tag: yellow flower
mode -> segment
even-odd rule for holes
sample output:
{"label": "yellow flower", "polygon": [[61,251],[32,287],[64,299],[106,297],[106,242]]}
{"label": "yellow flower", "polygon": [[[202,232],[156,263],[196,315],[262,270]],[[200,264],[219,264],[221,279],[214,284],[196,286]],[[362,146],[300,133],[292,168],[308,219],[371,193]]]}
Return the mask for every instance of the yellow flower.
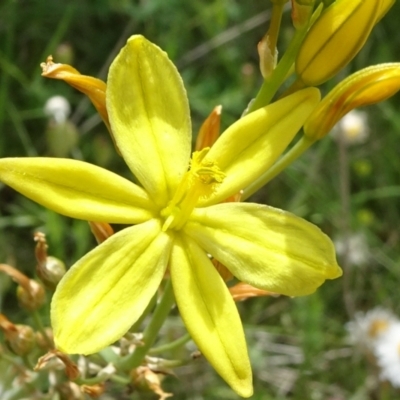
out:
{"label": "yellow flower", "polygon": [[57,348],[68,353],[93,353],[118,340],[141,315],[158,288],[168,267],[178,308],[189,332],[203,354],[236,392],[245,397],[252,395],[252,377],[242,325],[233,299],[226,285],[208,257],[208,253],[222,263],[240,280],[257,288],[290,296],[305,295],[313,292],[327,279],[333,279],[341,275],[331,242],[317,227],[289,213],[263,205],[232,202],[217,204],[238,192],[271,166],[291,141],[319,100],[319,91],[314,88],[305,89],[250,114],[229,127],[212,147],[194,153],[190,162],[191,142],[191,126],[187,97],[179,74],[164,52],[141,36],[132,36],[111,65],[106,90],[107,117],[118,148],[140,185],[135,184],[111,172],[84,162],[65,159],[35,158],[0,159],[0,179],[23,194],[45,206],[68,216],[93,221],[134,225],[114,234],[72,266],[60,282],[52,300],[51,316]]}

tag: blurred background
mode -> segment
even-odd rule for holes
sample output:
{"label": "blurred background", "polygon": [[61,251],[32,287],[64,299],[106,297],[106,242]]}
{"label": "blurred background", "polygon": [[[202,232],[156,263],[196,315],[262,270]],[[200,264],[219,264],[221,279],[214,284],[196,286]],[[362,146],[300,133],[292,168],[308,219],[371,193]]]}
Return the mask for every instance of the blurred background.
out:
{"label": "blurred background", "polygon": [[[245,327],[254,372],[255,392],[253,399],[344,400],[397,399],[400,393],[391,383],[380,382],[377,364],[353,346],[346,324],[362,313],[380,306],[400,316],[400,248],[399,244],[400,208],[400,95],[384,103],[364,109],[361,114],[354,114],[355,122],[345,121],[330,135],[315,145],[299,160],[254,196],[254,200],[290,211],[316,224],[335,241],[339,260],[346,272],[343,278],[327,282],[314,295],[302,298],[271,297],[251,299],[239,304]],[[191,107],[194,135],[212,109],[219,104],[223,105],[222,128],[238,119],[261,85],[256,45],[268,28],[270,2],[255,0],[172,1],[154,0],[45,1],[31,0],[1,0],[0,5],[0,157],[47,156],[70,157],[87,161],[129,177],[129,170],[115,152],[109,135],[93,107],[84,96],[62,82],[42,78],[40,65],[50,53],[56,62],[71,64],[82,73],[106,80],[109,64],[131,34],[142,34],[165,50],[183,75]],[[64,260],[68,267],[96,244],[87,223],[62,217],[26,199],[0,183],[0,262],[14,265],[33,278],[35,265],[33,233],[38,230],[46,233],[50,254]],[[365,47],[348,67],[321,89],[325,93],[345,76],[361,68],[378,63],[400,60],[399,2],[375,28]],[[165,379],[165,389],[174,393],[176,399],[233,399],[237,398],[203,359],[175,371],[177,376]],[[16,323],[30,318],[17,305],[14,284],[4,275],[0,275],[1,311]],[[293,32],[289,11],[284,16],[279,48],[282,55]],[[164,331],[166,338],[184,330],[177,315],[171,318]],[[154,395],[116,393],[107,398],[123,399],[158,398]],[[43,310],[43,319],[47,318],[47,310]]]}

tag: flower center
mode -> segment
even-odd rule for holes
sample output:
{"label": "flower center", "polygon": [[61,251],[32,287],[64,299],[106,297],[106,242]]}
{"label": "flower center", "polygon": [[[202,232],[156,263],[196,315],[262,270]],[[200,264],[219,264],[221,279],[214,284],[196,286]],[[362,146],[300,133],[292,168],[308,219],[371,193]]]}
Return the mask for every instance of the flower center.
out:
{"label": "flower center", "polygon": [[205,148],[200,151],[193,153],[189,171],[185,173],[172,199],[165,208],[160,212],[165,221],[162,230],[173,229],[179,230],[183,227],[196,205],[199,199],[207,197],[211,195],[215,189],[215,185],[221,183],[225,176],[214,161],[203,161],[210,148]]}

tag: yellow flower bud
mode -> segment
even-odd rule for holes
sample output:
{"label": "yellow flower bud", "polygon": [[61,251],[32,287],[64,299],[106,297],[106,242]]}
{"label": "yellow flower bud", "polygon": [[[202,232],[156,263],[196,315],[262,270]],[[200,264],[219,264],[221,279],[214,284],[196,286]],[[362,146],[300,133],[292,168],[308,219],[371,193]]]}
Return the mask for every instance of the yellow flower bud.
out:
{"label": "yellow flower bud", "polygon": [[314,140],[318,140],[325,136],[342,117],[354,108],[374,104],[390,97],[400,90],[400,63],[387,63],[366,68],[351,75],[336,86],[319,104],[314,110],[307,121],[304,126],[304,132],[306,136]]}
{"label": "yellow flower bud", "polygon": [[363,46],[369,35],[383,6],[381,0],[337,0],[325,10],[310,29],[301,46],[295,64],[296,72],[303,83],[309,86],[316,86],[326,81],[332,77],[341,69],[351,61]]}

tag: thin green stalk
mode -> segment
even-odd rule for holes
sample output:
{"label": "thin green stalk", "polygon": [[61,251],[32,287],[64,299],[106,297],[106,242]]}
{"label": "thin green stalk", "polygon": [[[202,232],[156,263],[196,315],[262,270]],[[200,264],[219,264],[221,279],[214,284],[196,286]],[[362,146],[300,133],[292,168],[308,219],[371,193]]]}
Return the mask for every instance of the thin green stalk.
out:
{"label": "thin green stalk", "polygon": [[143,339],[144,345],[136,347],[133,353],[125,357],[117,363],[117,367],[120,368],[130,370],[139,366],[149,351],[155,340],[162,326],[170,312],[171,308],[174,303],[174,296],[171,281],[168,281],[164,289],[163,295],[153,314],[152,318],[145,330],[143,334]]}
{"label": "thin green stalk", "polygon": [[339,162],[340,192],[341,216],[340,223],[341,233],[344,238],[344,248],[341,266],[343,270],[343,276],[342,280],[344,305],[347,313],[350,319],[354,318],[356,308],[354,299],[352,282],[353,278],[350,257],[350,246],[349,242],[351,231],[351,222],[352,218],[351,211],[350,174],[349,156],[346,142],[342,131],[340,131],[338,144],[339,150]]}
{"label": "thin green stalk", "polygon": [[132,332],[138,332],[141,325],[145,319],[154,308],[156,304],[157,300],[157,294],[155,294],[140,317],[139,318],[130,329],[129,331]]}
{"label": "thin green stalk", "polygon": [[295,31],[295,33],[288,47],[283,56],[270,76],[265,79],[254,101],[250,106],[247,113],[249,113],[254,111],[269,104],[278,90],[286,79],[296,58],[297,53],[304,38],[307,32],[307,26]]}
{"label": "thin green stalk", "polygon": [[35,147],[24,125],[17,109],[13,103],[10,101],[6,104],[6,108],[12,121],[14,125],[15,130],[23,146],[27,156],[33,157],[38,155]]}
{"label": "thin green stalk", "polygon": [[[7,22],[5,25],[6,31],[2,41],[4,48],[0,54],[1,61],[0,69],[3,71],[0,75],[0,131],[3,132],[3,126],[5,118],[5,107],[8,101],[9,93],[8,93],[11,77],[8,71],[4,70],[3,63],[13,59],[13,48],[15,39],[15,27],[16,25],[18,4],[15,1],[9,0],[6,6],[2,6],[2,11],[7,10],[6,16]],[[3,154],[4,141],[0,139],[0,154]]]}
{"label": "thin green stalk", "polygon": [[267,105],[271,102],[273,98],[286,79],[293,73],[292,69],[298,52],[309,29],[321,13],[323,7],[320,5],[313,13],[308,23],[305,22],[304,25],[296,29],[295,33],[289,45],[282,58],[270,76],[265,79],[255,99],[249,107],[246,113],[247,114]]}
{"label": "thin green stalk", "polygon": [[125,385],[129,384],[131,381],[129,378],[114,374],[110,375],[111,376],[105,375],[101,375],[101,374],[97,376],[92,378],[77,378],[74,382],[78,384],[79,385],[94,385],[100,383],[102,383],[108,380],[111,380],[117,383],[119,383]]}
{"label": "thin green stalk", "polygon": [[22,355],[21,358],[25,366],[28,370],[33,370],[35,366],[32,362],[28,357],[27,355]]}
{"label": "thin green stalk", "polygon": [[311,140],[304,135],[303,135],[301,139],[284,155],[269,169],[263,174],[249,185],[248,187],[244,189],[241,199],[243,201],[248,198],[262,187],[280,173],[286,168],[309,148],[315,141]]}
{"label": "thin green stalk", "polygon": [[47,334],[43,325],[39,314],[37,310],[36,310],[32,312],[32,316],[39,332],[42,334],[45,341],[49,348],[50,349],[51,349],[55,346],[54,345],[52,341]]}
{"label": "thin green stalk", "polygon": [[267,33],[269,44],[268,42],[269,49],[270,47],[271,54],[275,54],[276,50],[279,33],[281,24],[282,16],[285,4],[285,1],[281,2],[277,1],[279,2],[274,2],[272,7],[270,25],[269,29]]}
{"label": "thin green stalk", "polygon": [[187,357],[187,358],[176,360],[163,360],[158,364],[156,365],[159,367],[168,369],[170,368],[174,368],[189,364],[189,363],[193,361],[195,359],[192,357]]}
{"label": "thin green stalk", "polygon": [[180,347],[186,343],[191,339],[191,337],[188,333],[172,342],[156,347],[153,348],[149,350],[148,354],[152,355],[157,354],[168,351]]}

